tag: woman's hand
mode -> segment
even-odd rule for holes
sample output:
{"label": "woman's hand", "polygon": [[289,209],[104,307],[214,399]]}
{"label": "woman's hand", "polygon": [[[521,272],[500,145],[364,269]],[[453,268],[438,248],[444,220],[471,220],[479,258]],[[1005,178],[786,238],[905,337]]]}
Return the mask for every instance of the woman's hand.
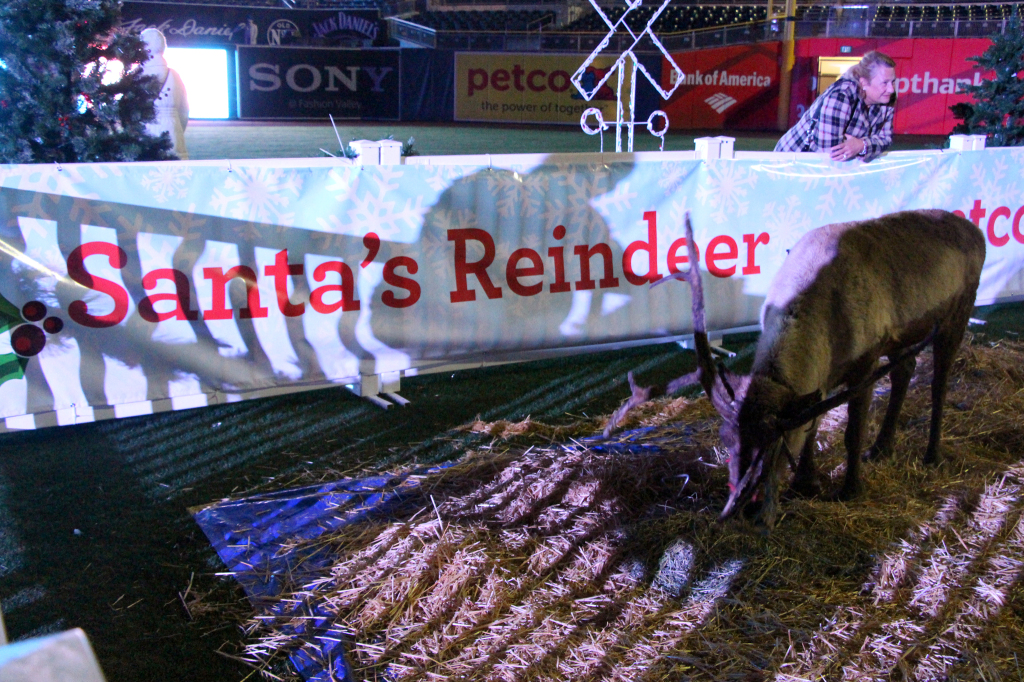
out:
{"label": "woman's hand", "polygon": [[846,135],[843,142],[831,148],[830,153],[832,161],[847,161],[857,157],[865,148],[865,144],[863,140],[852,136]]}

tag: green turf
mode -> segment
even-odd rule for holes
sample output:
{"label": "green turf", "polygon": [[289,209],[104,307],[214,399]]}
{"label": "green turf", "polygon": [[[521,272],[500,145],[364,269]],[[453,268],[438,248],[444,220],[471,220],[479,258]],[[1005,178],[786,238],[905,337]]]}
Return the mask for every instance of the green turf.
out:
{"label": "green turf", "polygon": [[[381,125],[338,126],[338,133],[345,144],[355,139],[382,139],[390,136],[403,142],[413,137],[415,152],[421,155],[599,152],[601,143],[598,136],[588,136],[577,126],[549,126],[417,125],[401,123]],[[336,154],[340,146],[331,124],[277,124],[255,125],[247,123],[213,122],[192,122],[185,134],[191,159],[297,158],[326,156],[320,149]],[[668,133],[664,149],[671,151],[694,149],[694,138],[727,134],[736,138],[735,149],[741,151],[771,151],[780,135],[773,132],[681,131]],[[941,148],[943,136],[896,136],[892,150]],[[659,141],[648,133],[645,127],[638,127],[634,147],[637,152],[658,150]],[[605,132],[604,151],[614,151],[614,131]]]}

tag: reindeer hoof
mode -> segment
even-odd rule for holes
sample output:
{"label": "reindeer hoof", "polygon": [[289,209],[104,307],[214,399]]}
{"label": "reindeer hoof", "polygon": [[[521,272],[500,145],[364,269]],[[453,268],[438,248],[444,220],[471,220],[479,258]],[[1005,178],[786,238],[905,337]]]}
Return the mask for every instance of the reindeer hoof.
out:
{"label": "reindeer hoof", "polygon": [[876,443],[864,453],[862,460],[864,461],[883,460],[893,455],[893,449],[891,445],[887,445],[881,446]]}
{"label": "reindeer hoof", "polygon": [[790,487],[791,493],[797,497],[812,498],[821,494],[821,488],[816,478],[812,476],[795,478]]}
{"label": "reindeer hoof", "polygon": [[849,501],[854,499],[860,495],[862,491],[862,487],[859,483],[853,484],[845,483],[836,496],[836,501]]}

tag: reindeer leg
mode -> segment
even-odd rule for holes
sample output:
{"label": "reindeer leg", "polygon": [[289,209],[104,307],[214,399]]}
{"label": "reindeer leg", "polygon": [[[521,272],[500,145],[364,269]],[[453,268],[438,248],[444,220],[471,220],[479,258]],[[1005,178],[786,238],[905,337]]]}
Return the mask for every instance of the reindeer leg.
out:
{"label": "reindeer leg", "polygon": [[941,428],[944,402],[947,389],[949,372],[963,336],[963,331],[966,327],[966,314],[962,324],[952,324],[953,333],[948,328],[941,331],[936,337],[933,348],[932,410],[928,447],[923,462],[928,465],[937,464],[940,458],[939,449],[941,438]]}
{"label": "reindeer leg", "polygon": [[[780,481],[779,470],[782,466],[781,449],[774,449],[768,452],[763,466],[767,467],[765,478],[763,484],[764,499],[760,509],[757,514],[757,522],[764,525],[769,530],[773,529],[778,515],[779,491]],[[780,443],[780,447],[786,447],[785,444]]]}
{"label": "reindeer leg", "polygon": [[812,497],[820,493],[820,487],[817,476],[817,470],[814,460],[814,456],[816,444],[815,440],[818,423],[818,418],[810,426],[802,447],[800,457],[791,487],[795,494],[806,497]]}
{"label": "reindeer leg", "polygon": [[848,422],[844,440],[847,451],[847,468],[844,484],[839,494],[839,499],[844,500],[850,499],[859,494],[861,487],[859,479],[859,466],[861,459],[861,446],[872,394],[871,385],[852,395],[848,404]]}
{"label": "reindeer leg", "polygon": [[894,367],[890,375],[891,379],[891,391],[884,419],[875,442],[865,455],[864,460],[879,459],[890,456],[893,450],[892,444],[900,412],[914,371],[916,367],[916,356],[911,356],[903,360]]}

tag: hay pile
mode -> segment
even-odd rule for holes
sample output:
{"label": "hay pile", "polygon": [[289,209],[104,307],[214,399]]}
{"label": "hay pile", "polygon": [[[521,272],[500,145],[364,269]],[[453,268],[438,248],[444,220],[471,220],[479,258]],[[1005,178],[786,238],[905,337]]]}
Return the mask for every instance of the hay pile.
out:
{"label": "hay pile", "polygon": [[[716,417],[705,398],[656,401],[635,412],[626,428],[647,427],[637,436],[623,435],[609,443],[583,440],[570,428],[561,432],[536,424],[477,424],[467,427],[493,434],[497,440],[437,476],[412,517],[345,530],[328,538],[337,561],[318,578],[291,585],[282,600],[299,609],[286,618],[259,612],[245,623],[250,642],[240,656],[269,677],[288,678],[279,661],[304,647],[313,656],[328,633],[345,632],[348,660],[357,680],[889,680],[1024,680],[1024,594],[1020,584],[1024,555],[1024,344],[965,344],[954,369],[945,420],[944,461],[937,469],[919,464],[928,438],[930,355],[923,355],[905,407],[894,458],[863,467],[864,495],[848,504],[817,499],[786,499],[776,529],[769,535],[743,521],[716,523],[726,492]],[[836,490],[842,479],[842,409],[830,414],[819,434],[825,490]],[[302,638],[281,635],[301,614],[329,612],[327,621],[308,618]],[[880,386],[875,407],[877,429],[886,386]],[[600,423],[586,423],[588,434],[600,431]]]}

